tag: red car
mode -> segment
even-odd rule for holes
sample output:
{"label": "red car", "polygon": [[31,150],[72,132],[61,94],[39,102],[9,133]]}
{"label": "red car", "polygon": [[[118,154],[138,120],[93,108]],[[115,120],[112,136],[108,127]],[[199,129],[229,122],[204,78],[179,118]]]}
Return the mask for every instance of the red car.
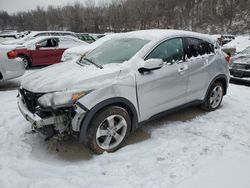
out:
{"label": "red car", "polygon": [[23,61],[25,65],[26,69],[27,68],[31,66],[50,65],[52,64],[59,63],[62,55],[65,50],[71,47],[79,46],[84,45],[84,44],[89,45],[89,44],[74,37],[70,36],[46,36],[42,37],[38,37],[25,43],[21,46],[17,46],[11,51],[9,53],[15,54],[16,57],[20,57]]}

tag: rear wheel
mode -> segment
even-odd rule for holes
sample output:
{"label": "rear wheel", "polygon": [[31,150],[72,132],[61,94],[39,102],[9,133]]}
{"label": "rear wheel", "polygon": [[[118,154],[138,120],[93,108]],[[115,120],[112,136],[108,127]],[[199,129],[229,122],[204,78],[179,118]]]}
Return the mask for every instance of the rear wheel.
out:
{"label": "rear wheel", "polygon": [[222,83],[218,81],[214,83],[210,89],[204,103],[203,103],[201,107],[206,111],[213,111],[217,109],[221,104],[223,98],[224,92],[224,88]]}
{"label": "rear wheel", "polygon": [[31,66],[31,62],[29,58],[25,56],[21,55],[19,56],[18,57],[22,59],[23,63],[24,63],[25,69],[27,69]]}
{"label": "rear wheel", "polygon": [[126,110],[120,107],[116,106],[112,106],[103,110],[96,114],[91,123],[90,127],[88,131],[88,146],[93,152],[97,154],[101,154],[106,151],[109,152],[113,152],[120,148],[128,136],[130,132],[131,124],[130,116]]}

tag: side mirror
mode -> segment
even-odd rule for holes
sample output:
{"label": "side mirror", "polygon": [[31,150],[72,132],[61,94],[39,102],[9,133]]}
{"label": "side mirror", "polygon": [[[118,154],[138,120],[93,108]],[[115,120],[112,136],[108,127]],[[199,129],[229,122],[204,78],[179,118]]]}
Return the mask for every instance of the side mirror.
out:
{"label": "side mirror", "polygon": [[37,44],[35,46],[36,50],[39,50],[41,47],[41,45]]}
{"label": "side mirror", "polygon": [[148,72],[162,68],[163,64],[163,60],[161,59],[149,59],[144,62],[144,66],[141,67],[137,70],[141,73]]}

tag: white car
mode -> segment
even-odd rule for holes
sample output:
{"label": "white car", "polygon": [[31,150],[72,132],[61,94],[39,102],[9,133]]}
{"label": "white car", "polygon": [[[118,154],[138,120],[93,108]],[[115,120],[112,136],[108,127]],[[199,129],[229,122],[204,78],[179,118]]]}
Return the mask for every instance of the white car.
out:
{"label": "white car", "polygon": [[223,44],[223,49],[235,48],[236,49],[236,53],[242,52],[244,50],[248,47],[250,46],[250,37],[248,36],[237,36],[235,39],[228,43],[224,45]]}
{"label": "white car", "polygon": [[18,77],[23,75],[25,71],[25,67],[21,58],[15,58],[17,57],[17,53],[13,52],[9,52],[11,51],[11,47],[9,46],[1,46],[0,49],[0,81],[4,81]]}
{"label": "white car", "polygon": [[76,34],[74,32],[66,31],[33,31],[24,37],[20,39],[11,40],[3,42],[1,43],[4,44],[8,45],[11,44],[20,44],[20,45],[24,43],[37,37],[46,36],[70,36],[75,37],[77,38]]}

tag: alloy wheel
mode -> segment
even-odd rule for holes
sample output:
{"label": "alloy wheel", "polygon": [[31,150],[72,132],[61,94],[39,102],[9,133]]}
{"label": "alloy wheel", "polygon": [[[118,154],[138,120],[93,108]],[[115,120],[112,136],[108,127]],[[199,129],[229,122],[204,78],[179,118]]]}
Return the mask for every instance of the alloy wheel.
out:
{"label": "alloy wheel", "polygon": [[120,115],[111,115],[102,121],[102,122],[98,127],[96,134],[96,142],[98,146],[104,150],[111,150],[116,147],[122,142],[126,135],[127,127],[127,123],[125,119]]}
{"label": "alloy wheel", "polygon": [[221,101],[223,96],[223,90],[221,86],[219,85],[217,85],[212,91],[210,95],[210,104],[212,108],[217,108]]}

